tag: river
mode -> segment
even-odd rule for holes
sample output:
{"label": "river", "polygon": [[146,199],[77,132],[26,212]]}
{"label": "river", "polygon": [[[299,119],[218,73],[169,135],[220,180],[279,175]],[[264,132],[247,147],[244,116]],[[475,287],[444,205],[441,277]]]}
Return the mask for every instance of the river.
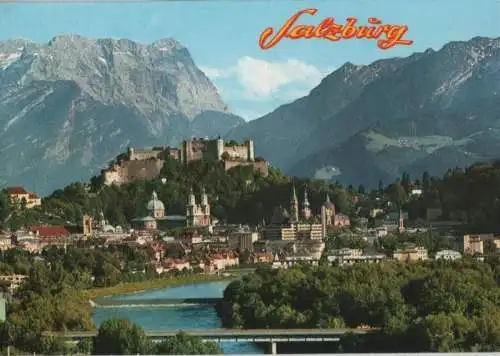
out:
{"label": "river", "polygon": [[[170,329],[183,330],[205,328],[221,328],[221,322],[213,306],[166,306],[133,307],[125,305],[111,308],[95,308],[93,318],[97,326],[108,318],[125,318],[147,330],[153,330]],[[226,287],[231,281],[217,281],[207,283],[187,285],[176,287],[146,291],[122,296],[111,297],[120,300],[134,300],[162,298],[221,298]],[[225,354],[263,354],[264,352],[253,343],[239,343],[225,342],[220,344]]]}

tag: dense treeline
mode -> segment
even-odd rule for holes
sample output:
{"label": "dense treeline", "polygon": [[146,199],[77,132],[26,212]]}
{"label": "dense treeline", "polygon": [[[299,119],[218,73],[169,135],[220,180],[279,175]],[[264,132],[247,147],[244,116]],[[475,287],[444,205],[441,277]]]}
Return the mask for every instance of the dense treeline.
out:
{"label": "dense treeline", "polygon": [[213,355],[222,354],[222,351],[215,342],[205,342],[200,338],[181,333],[172,338],[168,338],[161,342],[155,343],[151,340],[147,338],[144,331],[140,326],[131,324],[127,319],[111,319],[106,321],[99,327],[98,334],[93,343],[87,349],[96,355],[130,355],[134,354],[151,355],[174,355],[178,354],[191,355]]}
{"label": "dense treeline", "polygon": [[[127,226],[131,219],[146,215],[146,205],[154,188],[164,203],[169,214],[183,214],[188,193],[192,187],[199,198],[202,187],[206,189],[211,201],[213,215],[221,220],[236,223],[261,223],[263,219],[268,220],[272,214],[274,207],[281,204],[287,205],[290,197],[291,179],[281,174],[278,170],[271,168],[269,176],[265,178],[248,167],[236,167],[227,172],[217,162],[209,161],[190,162],[187,166],[173,159],[167,159],[161,173],[162,180],[137,182],[116,187],[103,186],[100,177],[94,177],[89,184],[74,183],[53,193],[43,201],[43,208],[27,209],[13,209],[5,191],[0,192],[0,227],[16,229],[21,226],[42,222],[80,225],[83,214],[90,214],[97,218],[102,210],[111,224]],[[350,186],[343,190],[339,185],[317,180],[295,180],[300,200],[304,187],[308,187],[310,200],[314,210],[318,211],[325,198],[325,194],[329,193],[338,210],[352,216],[356,211],[363,216],[368,216],[370,209],[384,207],[387,200],[409,212],[410,221],[426,220],[428,209],[442,209],[441,219],[465,220],[469,228],[477,232],[491,232],[500,231],[500,182],[500,160],[492,163],[476,164],[465,169],[451,169],[441,177],[432,177],[425,171],[421,177],[411,177],[403,172],[401,179],[384,186],[383,182],[379,182],[379,188],[370,192],[361,186],[356,189]],[[424,192],[419,196],[411,196],[411,191],[416,188]]]}
{"label": "dense treeline", "polygon": [[[154,188],[170,214],[183,214],[188,193],[192,187],[199,200],[202,187],[207,190],[212,206],[212,214],[222,221],[257,224],[269,219],[276,205],[288,205],[292,180],[271,167],[269,176],[265,178],[248,167],[236,167],[227,172],[217,162],[201,161],[184,165],[177,161],[168,159],[162,170],[161,179],[148,182],[142,181],[115,187],[104,186],[98,177],[93,179],[89,185],[74,183],[44,199],[42,209],[13,209],[5,192],[0,192],[0,223],[5,228],[16,228],[42,221],[65,224],[71,223],[80,225],[83,214],[90,214],[97,218],[101,210],[112,225],[127,226],[131,219],[146,215],[146,205]],[[381,181],[378,189],[368,192],[363,186],[342,188],[338,185],[316,180],[295,180],[300,201],[305,185],[309,192],[309,199],[316,214],[328,193],[340,212],[353,216],[356,211],[362,216],[368,216],[370,209],[386,207],[387,200],[409,212],[410,221],[426,221],[428,209],[440,209],[442,219],[467,221],[468,228],[477,232],[491,232],[500,231],[500,186],[500,161],[486,164],[477,164],[467,168],[450,170],[441,178],[429,176],[425,171],[421,177],[411,177],[404,172],[400,179],[385,186]],[[423,195],[411,196],[412,189],[422,189]]]}
{"label": "dense treeline", "polygon": [[342,351],[349,352],[496,351],[500,350],[500,265],[497,259],[490,263],[480,264],[470,262],[402,264],[395,263],[371,264],[360,264],[348,267],[323,265],[319,267],[301,266],[288,270],[259,269],[254,273],[230,284],[224,294],[224,301],[219,307],[219,312],[226,327],[259,328],[329,328],[370,326],[381,330],[369,336],[355,337],[351,335],[342,340],[339,348],[320,350],[324,352]]}
{"label": "dense treeline", "polygon": [[[220,220],[235,223],[261,223],[263,219],[269,220],[275,206],[289,203],[291,191],[291,179],[271,167],[269,177],[264,177],[259,173],[254,172],[250,167],[236,167],[226,172],[218,162],[204,161],[192,162],[186,166],[175,160],[168,159],[163,167],[161,177],[165,180],[141,181],[120,186],[104,186],[99,178],[92,179],[90,185],[75,183],[55,192],[44,200],[42,209],[15,210],[10,207],[5,192],[0,194],[0,223],[4,222],[4,227],[15,229],[23,225],[35,224],[40,220],[63,224],[72,223],[80,225],[82,216],[86,213],[98,218],[101,210],[112,225],[127,226],[133,218],[146,216],[146,204],[151,198],[152,190],[156,191],[160,200],[164,203],[168,214],[184,214],[187,197],[192,187],[198,199],[204,186],[211,202],[213,215]],[[352,213],[352,196],[338,186],[321,181],[307,182],[311,204],[319,211],[319,206],[324,202],[326,193],[330,194],[332,201],[336,203],[341,212]],[[296,180],[297,189],[301,190],[306,183]]]}
{"label": "dense treeline", "polygon": [[[378,190],[373,191],[369,198],[365,201],[367,209],[382,206],[385,200],[375,198],[385,196],[397,205],[402,206],[409,214],[410,221],[426,221],[428,209],[437,209],[441,210],[440,219],[462,221],[467,230],[478,232],[500,232],[500,186],[500,160],[490,163],[478,163],[464,169],[458,168],[448,170],[442,177],[432,177],[425,171],[421,177],[411,177],[404,172],[401,178],[385,187],[380,181]],[[411,191],[416,188],[423,190],[421,196],[411,196]]]}
{"label": "dense treeline", "polygon": [[[43,331],[92,330],[94,326],[92,319],[92,310],[87,292],[94,288],[114,286],[124,282],[136,282],[157,278],[155,271],[148,266],[150,258],[145,250],[132,248],[124,245],[104,249],[96,248],[67,247],[67,251],[55,247],[47,249],[39,256],[32,255],[25,251],[16,249],[4,251],[0,256],[0,274],[22,274],[28,277],[14,293],[9,303],[6,322],[0,325],[0,349],[4,349],[8,346],[25,351],[47,354],[67,352],[67,346],[57,340],[49,340],[40,336]],[[77,347],[88,347],[83,343]],[[5,293],[5,285],[0,285]]]}

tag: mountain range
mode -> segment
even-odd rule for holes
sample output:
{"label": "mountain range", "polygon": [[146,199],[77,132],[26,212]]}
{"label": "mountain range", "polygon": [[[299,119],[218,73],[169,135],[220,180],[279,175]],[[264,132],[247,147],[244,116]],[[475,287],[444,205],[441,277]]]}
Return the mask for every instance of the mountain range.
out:
{"label": "mountain range", "polygon": [[39,44],[23,39],[14,39],[0,44],[0,185],[23,185],[43,194],[64,186],[73,181],[86,181],[129,146],[144,147],[167,144],[177,145],[189,136],[211,136],[224,135],[229,129],[244,122],[242,118],[231,114],[212,83],[195,64],[187,49],[173,39],[164,39],[149,45],[142,45],[128,40],[92,39],[74,35],[57,36],[47,43]]}
{"label": "mountain range", "polygon": [[249,136],[255,140],[256,154],[263,156],[288,173],[295,175],[337,180],[344,184],[375,186],[380,179],[387,182],[401,176],[404,171],[418,179],[425,170],[432,174],[440,174],[449,168],[465,166],[477,161],[494,159],[500,157],[500,39],[476,37],[468,41],[450,42],[437,51],[431,49],[403,58],[392,58],[377,61],[368,65],[356,65],[348,63],[329,75],[307,96],[285,105],[258,119],[233,129],[227,136],[236,139]]}
{"label": "mountain range", "polygon": [[249,122],[231,113],[212,83],[196,65],[185,47],[173,39],[163,39],[148,45],[139,44],[129,40],[91,39],[74,35],[57,36],[47,43],[39,44],[21,38],[0,43],[0,185],[26,185],[29,189],[45,194],[74,181],[88,180],[128,146],[143,147],[168,144],[175,147],[188,137],[221,136],[234,140],[254,139],[256,155],[265,157],[274,166],[292,175],[328,179],[346,184],[375,186],[379,180],[388,182],[407,172],[417,179],[425,170],[438,175],[453,166],[465,166],[477,161],[498,158],[500,150],[500,38],[474,38],[468,41],[450,42],[437,51],[431,49],[403,58],[383,59],[367,65],[345,64],[327,76],[306,96],[278,108],[265,116]]}

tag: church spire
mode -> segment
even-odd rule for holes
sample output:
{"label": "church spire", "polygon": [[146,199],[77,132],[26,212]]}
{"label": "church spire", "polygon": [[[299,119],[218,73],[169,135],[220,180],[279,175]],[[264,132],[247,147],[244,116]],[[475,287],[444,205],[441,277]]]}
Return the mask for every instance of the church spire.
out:
{"label": "church spire", "polygon": [[404,217],[401,208],[399,211],[399,232],[402,233],[405,231],[404,221]]}
{"label": "church spire", "polygon": [[310,204],[308,200],[307,185],[304,190],[304,199],[302,209],[302,215],[305,219],[309,219],[311,217],[311,213]]}
{"label": "church spire", "polygon": [[208,197],[206,193],[205,187],[203,185],[202,187],[201,204],[203,206],[207,206],[208,204]]}
{"label": "church spire", "polygon": [[290,215],[291,219],[295,222],[297,222],[299,218],[299,210],[298,201],[295,188],[294,182],[292,182],[292,193],[290,211]]}
{"label": "church spire", "polygon": [[197,205],[196,204],[195,196],[193,190],[192,186],[190,189],[190,192],[188,196],[188,205],[193,206]]}
{"label": "church spire", "polygon": [[292,194],[291,201],[292,203],[297,202],[298,202],[298,201],[297,197],[294,183],[292,181]]}

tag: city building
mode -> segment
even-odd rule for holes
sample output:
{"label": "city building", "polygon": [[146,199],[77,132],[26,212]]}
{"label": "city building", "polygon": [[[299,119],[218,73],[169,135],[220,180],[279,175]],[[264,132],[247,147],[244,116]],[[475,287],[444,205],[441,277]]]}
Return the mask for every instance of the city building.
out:
{"label": "city building", "polygon": [[14,292],[22,283],[27,277],[28,276],[17,274],[14,274],[10,275],[0,275],[0,281],[6,284],[9,292]]}
{"label": "city building", "polygon": [[0,235],[0,250],[2,251],[7,250],[13,247],[12,240],[13,239],[9,236],[5,235]]}
{"label": "city building", "polygon": [[364,254],[362,250],[356,249],[342,248],[344,249],[335,250],[331,252],[327,259],[330,263],[347,264],[351,264],[363,262],[366,263],[378,263],[388,258],[383,254]]}
{"label": "city building", "polygon": [[233,253],[228,253],[226,254],[218,254],[212,257],[210,261],[212,266],[214,266],[216,270],[223,270],[227,268],[228,267],[235,266],[239,265],[239,258],[237,254]]}
{"label": "city building", "polygon": [[22,187],[18,186],[16,187],[8,187],[7,190],[11,203],[19,207],[21,206],[24,200],[26,208],[30,209],[41,205],[41,198],[37,194],[28,191]]}
{"label": "city building", "polygon": [[343,214],[336,213],[336,209],[334,204],[330,200],[329,194],[327,194],[325,202],[321,208],[321,216],[325,215],[325,222],[326,226],[331,226],[342,227],[350,225],[350,221],[349,217]]}
{"label": "city building", "polygon": [[484,246],[483,241],[481,235],[464,235],[463,240],[462,249],[463,253],[472,254],[483,254],[484,252]]}
{"label": "city building", "polygon": [[67,244],[70,237],[70,232],[63,226],[29,226],[29,235],[33,238],[19,241],[19,245],[23,246],[27,250],[33,251],[34,252],[39,251],[48,246],[55,246],[66,247]]}
{"label": "city building", "polygon": [[210,225],[211,221],[210,205],[208,201],[208,197],[204,188],[202,188],[202,191],[200,204],[197,204],[196,198],[191,188],[186,207],[186,226],[191,227],[207,227]]}
{"label": "city building", "polygon": [[83,232],[84,236],[91,236],[93,233],[93,220],[91,216],[85,215],[83,217],[82,227],[83,225]]}
{"label": "city building", "polygon": [[436,260],[457,260],[461,258],[462,256],[458,251],[450,250],[443,250],[436,252],[435,259]]}
{"label": "city building", "polygon": [[163,202],[158,198],[156,191],[152,191],[151,200],[147,204],[148,215],[144,217],[133,219],[132,223],[135,228],[147,230],[162,230],[185,226],[186,224],[186,217],[181,215],[167,215],[165,209]]}
{"label": "city building", "polygon": [[423,261],[428,259],[428,252],[426,248],[419,246],[408,245],[404,248],[396,250],[393,254],[393,258],[398,261],[403,262]]}
{"label": "city building", "polygon": [[321,215],[321,223],[311,221],[312,215],[310,208],[310,204],[308,200],[307,190],[304,191],[304,198],[301,209],[299,207],[299,202],[296,195],[295,186],[292,186],[292,193],[290,203],[290,214],[285,208],[281,207],[275,208],[271,221],[263,230],[263,238],[267,240],[314,240],[320,242],[324,240],[326,233],[327,219],[326,210],[322,208]]}
{"label": "city building", "polygon": [[238,249],[241,251],[246,250],[253,251],[253,244],[259,239],[259,235],[257,232],[245,231],[237,231],[229,234],[228,238],[228,242],[229,248],[233,249]]}

